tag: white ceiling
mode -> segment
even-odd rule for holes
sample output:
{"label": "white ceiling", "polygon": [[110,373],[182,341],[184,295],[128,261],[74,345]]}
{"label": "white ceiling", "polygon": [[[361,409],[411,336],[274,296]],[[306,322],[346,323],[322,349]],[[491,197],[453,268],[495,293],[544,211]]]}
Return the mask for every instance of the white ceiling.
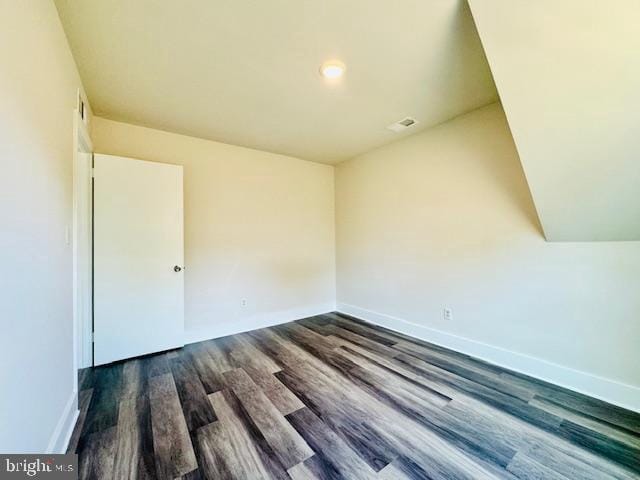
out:
{"label": "white ceiling", "polygon": [[[333,164],[497,100],[496,89],[465,0],[187,0],[175,1],[139,0],[55,0],[94,112],[106,118]],[[317,74],[321,62],[336,57],[347,64],[347,73],[338,85],[329,85]],[[415,117],[421,123],[400,135],[387,130],[385,126],[407,116]]]}
{"label": "white ceiling", "polygon": [[618,0],[614,2],[574,0],[547,0],[525,1],[503,0],[469,0],[497,85],[498,89],[547,240],[577,241],[640,240],[640,0]]}

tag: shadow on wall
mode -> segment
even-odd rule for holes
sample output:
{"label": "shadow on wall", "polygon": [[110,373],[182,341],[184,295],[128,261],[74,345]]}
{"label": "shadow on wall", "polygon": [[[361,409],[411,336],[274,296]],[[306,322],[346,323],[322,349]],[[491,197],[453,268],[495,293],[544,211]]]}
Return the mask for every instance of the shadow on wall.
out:
{"label": "shadow on wall", "polygon": [[[476,107],[467,113],[483,109],[499,102],[498,94],[468,3],[460,0],[450,19],[449,30],[469,32],[467,38],[460,35],[447,35],[442,38],[442,45],[432,50],[447,59],[439,64],[449,66],[454,70],[458,63],[464,65],[466,70],[464,75],[456,75],[448,71],[440,72],[438,81],[450,88],[452,82],[457,83],[457,88],[466,93],[477,91]],[[476,173],[493,179],[491,186],[504,194],[520,211],[539,235],[545,237],[521,163],[514,165],[506,165],[500,160],[506,158],[519,158],[506,118],[502,112],[501,117],[511,142],[495,141],[496,156],[477,166],[486,170]],[[489,98],[483,95],[490,83],[493,88],[493,95]],[[451,116],[460,111],[460,107],[451,103]],[[487,138],[478,138],[479,143],[487,143]],[[478,129],[469,129],[475,132]]]}
{"label": "shadow on wall", "polygon": [[512,162],[505,168],[496,168],[490,172],[495,180],[495,187],[504,193],[504,194],[517,208],[541,237],[546,240],[544,230],[540,221],[526,177],[506,118],[503,112],[501,118],[505,128],[509,133],[510,142],[503,145],[496,145],[496,156],[490,166],[494,163],[498,163],[503,158],[517,158],[518,162]]}
{"label": "shadow on wall", "polygon": [[[370,192],[366,195],[383,196],[387,201],[377,206],[385,212],[380,212],[380,218],[384,218],[388,228],[386,234],[404,243],[410,241],[411,237],[440,239],[444,245],[465,247],[472,244],[497,245],[516,236],[532,233],[544,239],[544,232],[538,217],[528,185],[505,117],[498,103],[480,109],[422,133],[390,145],[397,168],[389,169],[384,165],[388,160],[388,149],[368,154],[371,160],[380,164],[380,170],[384,175],[366,182],[367,188],[375,189],[385,185],[394,186],[388,194]],[[358,170],[361,176],[374,175],[367,170]],[[495,131],[503,131],[503,135],[496,135]],[[411,206],[423,206],[414,210]]]}
{"label": "shadow on wall", "polygon": [[424,72],[423,84],[432,85],[430,91],[446,92],[454,91],[458,94],[448,98],[449,119],[459,115],[463,110],[468,112],[498,102],[499,98],[490,67],[486,57],[468,4],[466,0],[461,0],[451,9],[448,24],[442,26],[441,33],[438,44],[428,50],[437,60],[431,59],[432,64],[439,65],[437,73],[430,69]]}

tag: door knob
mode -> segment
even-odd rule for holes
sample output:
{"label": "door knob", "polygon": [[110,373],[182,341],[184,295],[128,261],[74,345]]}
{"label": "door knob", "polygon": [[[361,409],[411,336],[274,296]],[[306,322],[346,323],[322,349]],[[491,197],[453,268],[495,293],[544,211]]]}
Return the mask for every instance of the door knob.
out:
{"label": "door knob", "polygon": [[181,267],[177,265],[173,267],[174,271],[175,272],[177,273],[182,271],[182,267]]}

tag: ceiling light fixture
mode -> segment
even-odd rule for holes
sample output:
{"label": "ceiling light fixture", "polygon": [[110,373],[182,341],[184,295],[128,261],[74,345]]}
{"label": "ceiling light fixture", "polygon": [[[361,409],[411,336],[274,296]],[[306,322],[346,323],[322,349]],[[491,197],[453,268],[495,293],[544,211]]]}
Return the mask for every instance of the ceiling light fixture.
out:
{"label": "ceiling light fixture", "polygon": [[345,64],[341,62],[336,60],[331,60],[333,61],[328,61],[322,64],[320,68],[320,72],[325,79],[333,80],[339,78],[343,75],[346,68]]}

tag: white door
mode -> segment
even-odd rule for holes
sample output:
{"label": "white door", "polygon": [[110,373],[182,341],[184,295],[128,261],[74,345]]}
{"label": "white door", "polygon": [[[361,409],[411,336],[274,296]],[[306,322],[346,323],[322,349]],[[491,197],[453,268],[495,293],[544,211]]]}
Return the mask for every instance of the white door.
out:
{"label": "white door", "polygon": [[95,154],[94,159],[94,364],[98,365],[132,357],[182,346],[184,334],[183,219],[183,174],[181,166],[157,163],[107,155]]}

